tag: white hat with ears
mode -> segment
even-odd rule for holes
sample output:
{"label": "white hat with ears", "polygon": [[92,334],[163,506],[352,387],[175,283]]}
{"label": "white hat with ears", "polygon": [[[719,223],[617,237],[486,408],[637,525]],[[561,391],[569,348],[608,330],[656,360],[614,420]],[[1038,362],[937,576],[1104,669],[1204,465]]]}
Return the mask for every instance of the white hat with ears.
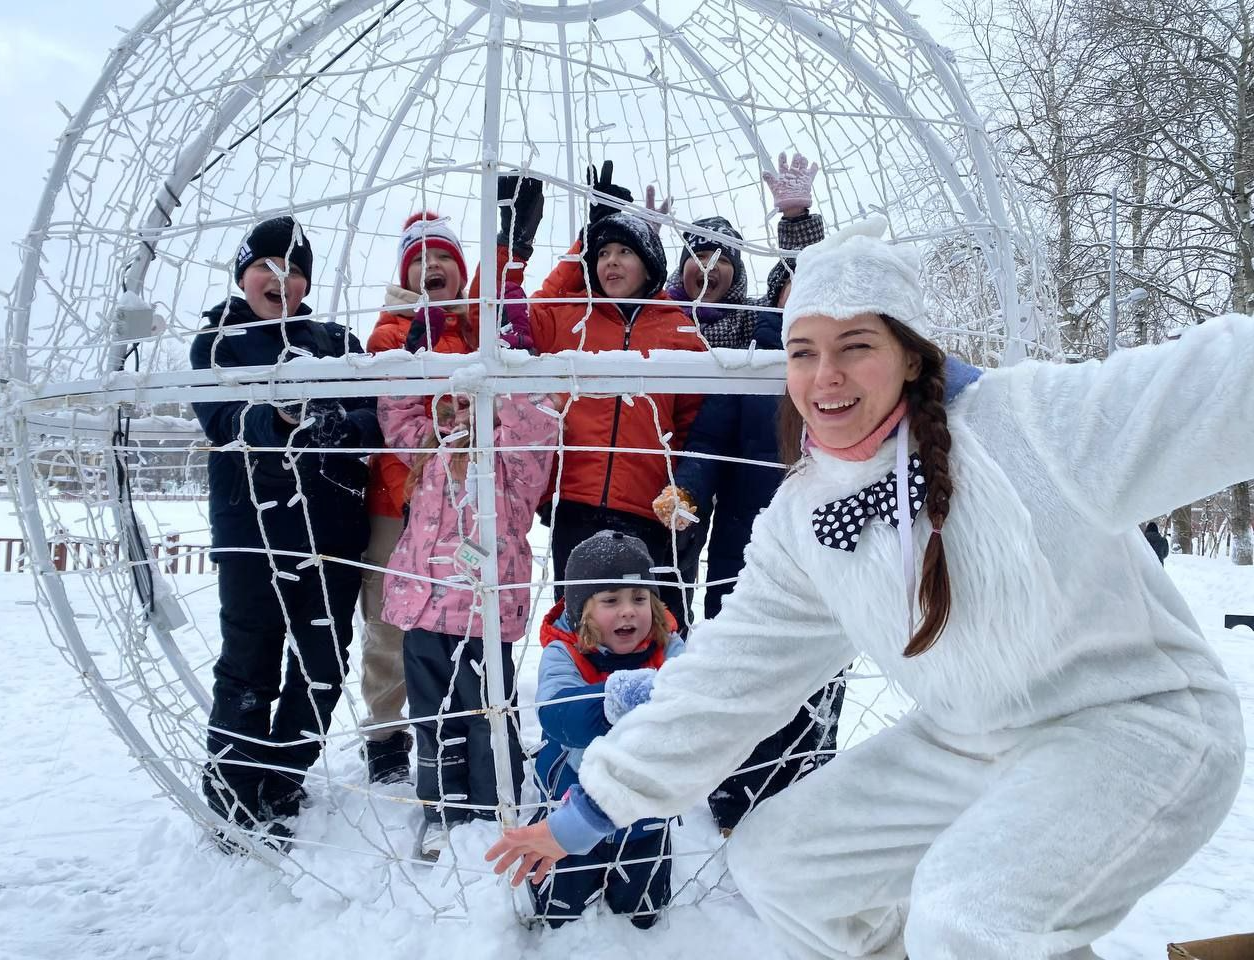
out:
{"label": "white hat with ears", "polygon": [[888,244],[883,238],[889,224],[883,216],[876,214],[848,225],[832,236],[801,251],[798,256],[790,295],[783,311],[782,336],[786,345],[792,323],[799,318],[817,316],[839,320],[865,313],[886,314],[922,336],[928,336],[920,274],[919,253],[913,246]]}

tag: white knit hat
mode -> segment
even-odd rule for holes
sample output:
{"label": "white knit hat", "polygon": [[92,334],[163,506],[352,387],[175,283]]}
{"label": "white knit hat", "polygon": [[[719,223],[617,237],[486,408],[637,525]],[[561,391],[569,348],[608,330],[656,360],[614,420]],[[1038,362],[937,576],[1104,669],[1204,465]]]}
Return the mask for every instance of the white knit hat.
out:
{"label": "white knit hat", "polygon": [[882,238],[887,228],[887,219],[877,214],[849,225],[830,237],[801,251],[798,256],[791,291],[782,315],[782,337],[786,345],[791,324],[801,317],[818,316],[839,320],[865,313],[886,314],[923,336],[928,336],[919,271],[919,254],[913,247],[887,244]]}

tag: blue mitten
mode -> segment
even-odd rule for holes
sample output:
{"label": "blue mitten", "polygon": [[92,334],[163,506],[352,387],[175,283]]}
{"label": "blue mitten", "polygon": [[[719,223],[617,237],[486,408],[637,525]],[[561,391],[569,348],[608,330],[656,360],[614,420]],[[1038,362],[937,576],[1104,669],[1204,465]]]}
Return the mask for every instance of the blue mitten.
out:
{"label": "blue mitten", "polygon": [[611,725],[616,723],[633,708],[650,700],[656,671],[653,667],[614,672],[605,681],[603,710],[606,718]]}

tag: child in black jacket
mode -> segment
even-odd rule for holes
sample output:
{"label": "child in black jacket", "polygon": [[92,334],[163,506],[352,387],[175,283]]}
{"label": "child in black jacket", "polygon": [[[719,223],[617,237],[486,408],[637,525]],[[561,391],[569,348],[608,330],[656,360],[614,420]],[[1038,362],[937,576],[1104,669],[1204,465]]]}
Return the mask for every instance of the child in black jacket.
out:
{"label": "child in black jacket", "polygon": [[[196,415],[214,449],[209,455],[211,558],[217,563],[222,647],[216,663],[203,788],[210,807],[223,818],[250,828],[262,828],[279,847],[291,831],[274,821],[298,814],[305,773],[321,752],[306,731],[326,732],[346,674],[353,610],[360,583],[360,570],[324,558],[359,559],[368,535],[364,497],[367,469],[358,449],[382,446],[373,399],[343,398],[278,404],[239,400],[194,404]],[[278,217],[256,225],[238,250],[234,277],[244,293],[206,310],[207,323],[191,346],[194,369],[273,365],[300,356],[324,357],[363,352],[358,340],[337,324],[311,322],[305,300],[314,261],[308,239],[292,217]]]}

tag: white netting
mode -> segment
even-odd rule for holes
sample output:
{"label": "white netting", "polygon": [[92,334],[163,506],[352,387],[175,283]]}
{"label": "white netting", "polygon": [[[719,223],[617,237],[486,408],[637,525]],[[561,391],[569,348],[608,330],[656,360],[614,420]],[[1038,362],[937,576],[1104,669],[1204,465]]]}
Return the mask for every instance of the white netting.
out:
{"label": "white netting", "polygon": [[[125,38],[63,139],[29,237],[8,323],[6,409],[14,487],[26,557],[64,650],[144,768],[197,822],[222,827],[200,796],[209,706],[220,641],[215,567],[207,561],[210,527],[205,444],[190,403],[241,402],[249,409],[329,398],[464,394],[487,425],[496,395],[562,393],[561,424],[578,398],[611,397],[652,412],[657,439],[643,452],[617,446],[616,455],[665,460],[670,478],[684,451],[665,421],[674,396],[779,394],[783,355],[757,350],[526,354],[497,341],[500,276],[492,254],[498,219],[497,175],[521,172],[543,182],[546,207],[524,279],[532,294],[586,225],[591,204],[605,201],[660,223],[670,268],[680,260],[680,232],[715,214],[738,226],[749,294],[761,293],[782,253],[763,171],[780,151],[799,151],[819,164],[812,209],[830,231],[869,211],[885,214],[895,239],[921,245],[930,316],[946,348],[983,366],[1057,352],[1049,288],[1030,228],[947,56],[895,2],[794,3],[777,0],[606,0],[520,4],[491,0],[166,3]],[[336,320],[365,343],[398,271],[397,238],[408,215],[436,210],[460,236],[471,271],[487,255],[483,288],[474,300],[488,324],[478,356],[403,353],[190,372],[186,359],[204,309],[231,295],[233,258],[241,238],[258,219],[288,213],[301,221],[316,254],[309,302],[315,320]],[[357,620],[347,681],[330,725],[297,738],[323,746],[305,781],[310,795],[291,854],[280,857],[245,829],[229,835],[293,881],[347,892],[362,871],[376,871],[390,895],[436,916],[466,916],[492,827],[461,828],[434,873],[414,856],[415,823],[424,815],[411,786],[368,784],[364,764]],[[511,797],[506,728],[514,724],[529,755],[542,743],[535,698],[539,624],[552,601],[549,530],[536,524],[525,634],[512,650],[517,690],[506,690],[501,662],[488,653],[481,666],[497,759],[498,796],[483,811],[506,823],[527,819],[546,802],[527,775],[519,811]],[[668,826],[676,906],[724,891],[720,838],[707,816]],[[862,662],[849,672],[838,745],[865,738],[904,707]],[[494,456],[491,428],[474,429],[466,539],[492,542],[502,458]],[[257,552],[278,581],[313,576],[328,591],[327,568],[379,570],[384,564],[297,555],[273,545]],[[471,593],[487,615],[487,650],[499,633],[496,560],[433,579]],[[592,196],[583,171],[609,158],[635,202]],[[567,488],[564,464],[581,442],[556,438],[557,502]],[[441,731],[465,713],[445,705],[434,717],[442,750],[462,745]],[[646,209],[649,184],[676,202],[665,216]],[[284,452],[248,444],[241,434],[229,450],[251,459]],[[311,526],[316,509],[293,485],[291,501]],[[252,485],[245,495],[259,512],[276,508]],[[477,806],[451,791],[441,811]],[[695,584],[699,620],[705,574]]]}

